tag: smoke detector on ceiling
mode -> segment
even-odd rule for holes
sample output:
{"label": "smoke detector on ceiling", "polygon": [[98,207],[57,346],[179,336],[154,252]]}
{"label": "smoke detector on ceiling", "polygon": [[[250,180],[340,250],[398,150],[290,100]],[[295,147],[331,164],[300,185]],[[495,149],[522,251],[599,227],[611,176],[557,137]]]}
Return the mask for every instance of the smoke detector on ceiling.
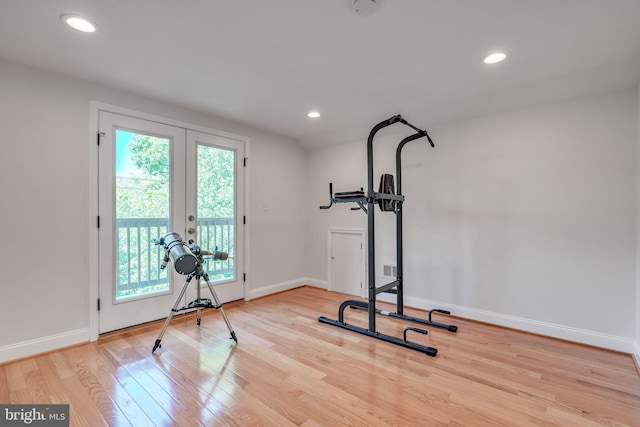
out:
{"label": "smoke detector on ceiling", "polygon": [[376,0],[352,0],[352,6],[354,14],[365,17],[373,14],[377,8]]}

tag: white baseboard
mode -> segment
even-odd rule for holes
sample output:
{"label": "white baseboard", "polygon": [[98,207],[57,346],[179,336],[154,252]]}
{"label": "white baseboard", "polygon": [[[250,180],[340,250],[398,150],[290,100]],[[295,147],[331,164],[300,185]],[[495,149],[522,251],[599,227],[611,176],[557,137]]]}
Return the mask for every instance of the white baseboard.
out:
{"label": "white baseboard", "polygon": [[[423,309],[431,309],[436,308],[450,311],[452,315],[533,333],[594,346],[633,354],[639,359],[638,343],[631,339],[607,334],[529,319],[445,303],[441,303],[413,297],[404,296],[404,304],[408,307]],[[382,301],[395,302],[395,295],[389,294],[381,294],[377,298]]]}
{"label": "white baseboard", "polygon": [[635,350],[633,355],[635,359],[637,370],[638,368],[639,374],[640,372],[640,342],[636,340],[635,345]]}
{"label": "white baseboard", "polygon": [[269,285],[250,290],[247,300],[265,296],[275,293],[284,291],[307,285],[327,289],[327,282],[325,281],[308,278],[303,277],[289,281]]}
{"label": "white baseboard", "polygon": [[305,283],[303,284],[310,286],[326,290],[328,289],[328,281],[324,280],[309,278],[302,278],[301,280]]}
{"label": "white baseboard", "polygon": [[89,328],[84,328],[63,333],[35,339],[0,347],[0,363],[6,362],[54,350],[64,347],[78,344],[90,341],[90,333]]}

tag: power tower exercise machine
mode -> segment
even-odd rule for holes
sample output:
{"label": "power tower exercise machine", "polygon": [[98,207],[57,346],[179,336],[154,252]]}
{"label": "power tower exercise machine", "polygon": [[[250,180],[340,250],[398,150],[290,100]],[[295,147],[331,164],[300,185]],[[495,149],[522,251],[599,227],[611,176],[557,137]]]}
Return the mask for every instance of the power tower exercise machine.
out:
{"label": "power tower exercise machine", "polygon": [[[404,315],[403,286],[403,237],[402,209],[404,198],[401,185],[401,152],[406,143],[425,137],[433,148],[434,143],[426,131],[418,128],[409,123],[398,114],[374,126],[369,135],[367,145],[368,186],[366,194],[361,190],[347,192],[333,193],[333,184],[329,184],[330,204],[319,208],[328,209],[335,203],[355,203],[359,206],[351,209],[364,211],[367,215],[368,243],[368,302],[350,299],[343,301],[338,310],[338,320],[333,320],[322,316],[318,317],[319,322],[329,324],[408,348],[433,356],[437,355],[437,349],[406,340],[408,331],[427,334],[426,330],[414,327],[405,327],[402,338],[383,334],[376,331],[376,315],[382,315],[456,332],[458,327],[432,320],[432,314],[450,315],[449,311],[437,309],[429,310],[426,319]],[[375,204],[384,212],[394,212],[396,216],[396,239],[397,269],[396,280],[379,287],[376,286],[375,251]],[[397,183],[394,190],[393,175],[386,174],[382,175],[378,192],[374,192],[373,169],[373,141],[377,132],[386,127],[399,122],[413,129],[415,133],[403,139],[396,148],[396,171]],[[368,312],[368,329],[344,323],[344,311],[347,307]],[[377,295],[383,292],[396,294],[396,313],[377,309],[376,304]]]}

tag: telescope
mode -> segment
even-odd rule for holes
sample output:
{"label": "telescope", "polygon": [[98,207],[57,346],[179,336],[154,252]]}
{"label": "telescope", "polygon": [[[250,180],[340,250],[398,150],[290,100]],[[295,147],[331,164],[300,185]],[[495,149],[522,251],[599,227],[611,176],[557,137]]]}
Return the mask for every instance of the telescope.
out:
{"label": "telescope", "polygon": [[179,234],[172,232],[157,240],[153,238],[152,242],[158,245],[162,245],[165,250],[165,256],[162,264],[160,268],[165,269],[170,260],[173,264],[175,269],[179,274],[186,275],[194,274],[204,259],[203,256],[211,256],[213,260],[227,260],[229,257],[226,252],[218,251],[217,248],[212,252],[203,250],[198,246],[194,244],[192,239],[188,242],[193,244],[190,249],[182,239]]}
{"label": "telescope", "polygon": [[[190,239],[191,248],[189,248],[177,233],[171,232],[159,239],[150,240],[157,245],[163,245],[165,252],[164,259],[160,268],[164,269],[171,260],[177,273],[187,276],[182,289],[169,315],[166,319],[163,327],[152,349],[152,353],[161,346],[161,340],[173,316],[179,311],[197,309],[197,326],[201,323],[200,312],[202,308],[214,308],[219,310],[229,330],[232,339],[237,343],[237,337],[230,323],[225,314],[221,304],[210,281],[207,272],[203,270],[202,265],[206,256],[214,260],[226,260],[230,258],[226,252],[218,251],[216,246],[214,252],[203,250]],[[178,309],[181,300],[185,293],[190,282],[195,277],[196,280],[197,299],[182,308]],[[201,277],[205,281],[214,300],[201,298],[200,283]]]}
{"label": "telescope", "polygon": [[172,262],[176,271],[180,274],[187,275],[191,274],[196,271],[198,264],[198,259],[190,250],[182,240],[180,236],[176,233],[171,232],[158,240],[153,239],[153,242],[164,247],[165,251],[165,256],[161,268],[162,269],[166,268],[168,261]]}

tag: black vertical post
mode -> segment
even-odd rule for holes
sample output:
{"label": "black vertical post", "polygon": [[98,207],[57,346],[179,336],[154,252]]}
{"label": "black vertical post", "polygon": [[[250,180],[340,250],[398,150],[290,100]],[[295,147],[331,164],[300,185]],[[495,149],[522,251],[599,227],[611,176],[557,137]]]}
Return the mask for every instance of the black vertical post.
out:
{"label": "black vertical post", "polygon": [[[403,315],[403,219],[402,214],[403,200],[397,202],[396,215],[396,242],[397,262],[396,260],[397,278],[398,284],[396,288],[397,290],[396,297],[397,295],[397,314]],[[409,142],[422,137],[423,133],[417,133],[403,139],[397,147],[396,154],[396,195],[402,195],[401,160],[401,151],[405,145]]]}
{"label": "black vertical post", "polygon": [[373,160],[373,140],[376,133],[381,129],[402,120],[401,116],[398,115],[377,124],[371,131],[368,138],[367,147],[367,170],[368,174],[367,209],[368,247],[368,317],[369,325],[368,329],[371,333],[376,331],[376,296],[375,273],[375,218],[374,214],[375,210],[375,198],[373,174],[374,167]]}

